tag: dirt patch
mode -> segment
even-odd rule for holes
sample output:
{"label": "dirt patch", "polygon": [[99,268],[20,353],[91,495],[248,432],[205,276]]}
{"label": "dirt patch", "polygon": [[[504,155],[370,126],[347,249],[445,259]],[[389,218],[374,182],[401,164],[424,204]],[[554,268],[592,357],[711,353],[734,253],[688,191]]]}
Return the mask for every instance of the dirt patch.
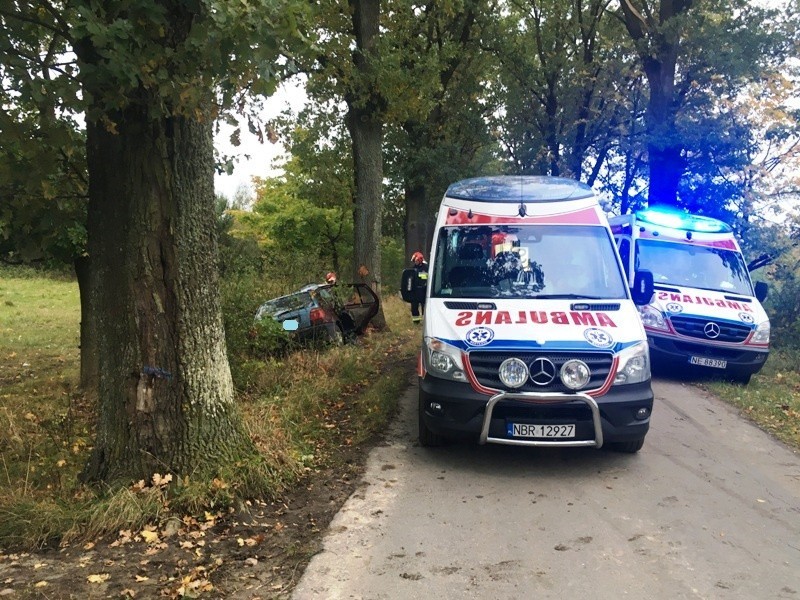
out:
{"label": "dirt patch", "polygon": [[240,510],[222,515],[209,513],[199,518],[176,519],[153,531],[121,532],[117,538],[84,545],[34,553],[0,553],[0,599],[174,598],[189,597],[257,600],[288,598],[312,556],[321,549],[322,535],[335,514],[358,485],[368,452],[379,440],[375,439],[355,447],[341,444],[336,466],[310,473],[292,490],[273,502],[250,502]]}

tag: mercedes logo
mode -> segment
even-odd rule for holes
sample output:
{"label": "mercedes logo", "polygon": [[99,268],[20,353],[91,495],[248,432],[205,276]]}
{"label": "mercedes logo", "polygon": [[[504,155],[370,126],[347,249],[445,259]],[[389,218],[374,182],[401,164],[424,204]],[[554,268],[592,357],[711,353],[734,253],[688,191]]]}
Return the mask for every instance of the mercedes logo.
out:
{"label": "mercedes logo", "polygon": [[708,322],[704,328],[704,332],[707,338],[712,339],[716,339],[720,334],[720,328],[718,324],[714,322]]}
{"label": "mercedes logo", "polygon": [[557,371],[555,366],[549,359],[541,357],[534,360],[529,366],[530,378],[535,385],[544,386],[549,384],[555,379]]}

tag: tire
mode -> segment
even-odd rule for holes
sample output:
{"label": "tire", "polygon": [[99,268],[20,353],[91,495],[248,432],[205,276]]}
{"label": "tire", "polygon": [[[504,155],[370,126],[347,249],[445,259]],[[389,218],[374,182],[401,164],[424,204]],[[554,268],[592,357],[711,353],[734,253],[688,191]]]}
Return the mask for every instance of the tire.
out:
{"label": "tire", "polygon": [[615,442],[610,444],[612,450],[616,451],[616,452],[633,454],[636,453],[643,447],[645,437],[638,439],[625,442]]}
{"label": "tire", "polygon": [[752,375],[748,373],[747,374],[739,373],[732,373],[729,377],[730,381],[737,384],[744,385],[748,385],[750,381]]}
{"label": "tire", "polygon": [[428,428],[424,421],[424,403],[423,392],[419,391],[418,414],[418,436],[419,442],[422,447],[434,447],[441,446],[444,442],[443,436],[432,431]]}

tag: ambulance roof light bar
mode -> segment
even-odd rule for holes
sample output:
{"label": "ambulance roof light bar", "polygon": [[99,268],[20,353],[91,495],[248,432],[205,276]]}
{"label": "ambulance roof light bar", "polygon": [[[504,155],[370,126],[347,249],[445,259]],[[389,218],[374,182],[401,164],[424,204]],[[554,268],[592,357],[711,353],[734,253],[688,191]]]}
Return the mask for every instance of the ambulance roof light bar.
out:
{"label": "ambulance roof light bar", "polygon": [[728,233],[732,232],[732,228],[724,222],[706,216],[693,215],[673,209],[665,208],[649,208],[637,212],[636,216],[638,220],[655,225],[679,230],[692,231],[700,233]]}

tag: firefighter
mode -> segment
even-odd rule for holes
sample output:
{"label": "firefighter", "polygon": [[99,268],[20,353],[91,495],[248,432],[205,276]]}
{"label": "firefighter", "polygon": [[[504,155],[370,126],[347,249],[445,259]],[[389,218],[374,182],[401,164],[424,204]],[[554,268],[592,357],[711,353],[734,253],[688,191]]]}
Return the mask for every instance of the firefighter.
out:
{"label": "firefighter", "polygon": [[327,284],[332,284],[330,285],[336,284],[337,280],[337,277],[335,272],[328,272],[325,277],[325,280]]}
{"label": "firefighter", "polygon": [[426,262],[422,253],[418,251],[413,253],[411,258],[412,266],[415,276],[412,280],[414,289],[413,297],[411,301],[411,308],[412,322],[416,323],[420,323],[424,313],[425,295],[427,286],[428,274],[428,263]]}

